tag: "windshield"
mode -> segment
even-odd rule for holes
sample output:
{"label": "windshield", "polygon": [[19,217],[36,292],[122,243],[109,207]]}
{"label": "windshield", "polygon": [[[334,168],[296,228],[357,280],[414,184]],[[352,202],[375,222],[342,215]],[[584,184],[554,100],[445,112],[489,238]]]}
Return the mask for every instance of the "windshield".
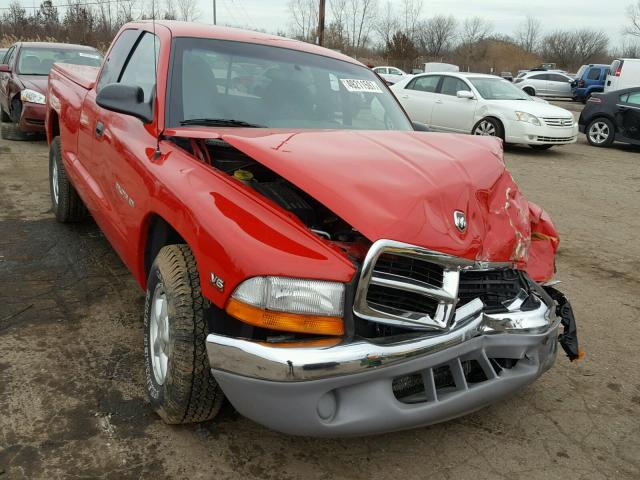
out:
{"label": "windshield", "polygon": [[505,80],[498,78],[490,78],[472,77],[468,79],[478,91],[481,97],[488,100],[527,100],[530,98],[523,91],[516,87],[511,83]]}
{"label": "windshield", "polygon": [[318,55],[283,48],[239,42],[211,39],[179,38],[174,41],[173,73],[167,114],[169,126],[188,125],[252,126],[273,128],[328,129],[413,130],[411,124],[393,96],[372,71],[365,67]]}
{"label": "windshield", "polygon": [[75,50],[67,48],[21,48],[18,64],[17,72],[24,75],[48,75],[54,63],[58,62],[97,67],[101,64],[102,57],[98,51],[94,50]]}

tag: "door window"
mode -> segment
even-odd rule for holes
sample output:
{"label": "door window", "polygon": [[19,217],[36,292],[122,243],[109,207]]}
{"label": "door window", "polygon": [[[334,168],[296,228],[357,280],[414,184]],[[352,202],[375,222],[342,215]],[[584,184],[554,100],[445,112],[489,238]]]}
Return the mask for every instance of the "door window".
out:
{"label": "door window", "polygon": [[556,82],[568,83],[568,78],[558,74],[548,74],[548,80]]}
{"label": "door window", "polygon": [[97,87],[98,93],[105,85],[117,82],[123,67],[134,45],[140,34],[139,30],[128,29],[124,31],[117,39],[109,55],[105,61]]}
{"label": "door window", "polygon": [[402,72],[399,70],[395,68],[389,68],[389,73],[395,75],[402,75]]}
{"label": "door window", "polygon": [[433,75],[429,76],[422,76],[415,79],[407,85],[407,89],[432,93],[435,93],[438,84],[441,77],[437,75]]}
{"label": "door window", "polygon": [[640,106],[640,91],[635,91],[637,92],[632,92],[621,96],[620,99],[621,102]]}
{"label": "door window", "polygon": [[600,77],[601,71],[602,70],[598,68],[594,68],[590,70],[587,77],[588,80],[598,80]]}
{"label": "door window", "polygon": [[458,91],[471,91],[467,84],[463,81],[457,78],[453,77],[445,76],[441,86],[440,93],[447,95],[456,96]]}
{"label": "door window", "polygon": [[374,71],[378,74],[386,74],[388,70],[386,69],[388,68],[380,68],[382,67],[374,69]]}
{"label": "door window", "polygon": [[141,87],[144,92],[144,101],[149,102],[156,83],[156,67],[153,61],[157,61],[160,41],[152,34],[148,33],[144,33],[127,62],[121,75],[118,83],[132,85]]}
{"label": "door window", "polygon": [[9,51],[5,57],[10,70],[14,70],[13,69],[15,62],[17,47],[13,46]]}
{"label": "door window", "polygon": [[535,80],[545,80],[543,81],[549,80],[549,75],[547,74],[536,74],[538,75],[533,75],[528,79]]}

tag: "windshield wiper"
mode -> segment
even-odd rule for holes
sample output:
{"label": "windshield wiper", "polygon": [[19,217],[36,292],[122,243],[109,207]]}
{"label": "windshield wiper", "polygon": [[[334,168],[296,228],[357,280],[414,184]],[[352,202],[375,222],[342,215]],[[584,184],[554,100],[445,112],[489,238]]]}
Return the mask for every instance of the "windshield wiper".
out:
{"label": "windshield wiper", "polygon": [[225,127],[223,126],[234,127],[259,128],[267,128],[263,125],[255,124],[247,122],[240,120],[232,119],[210,118],[195,118],[181,121],[179,124],[183,126],[188,125],[215,126]]}

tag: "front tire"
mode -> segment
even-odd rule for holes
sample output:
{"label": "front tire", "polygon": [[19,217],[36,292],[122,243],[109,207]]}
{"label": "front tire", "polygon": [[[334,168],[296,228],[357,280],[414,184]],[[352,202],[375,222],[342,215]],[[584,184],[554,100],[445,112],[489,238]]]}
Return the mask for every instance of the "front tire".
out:
{"label": "front tire", "polygon": [[144,340],[145,380],[150,401],[154,409],[166,423],[173,424],[200,422],[214,418],[220,409],[224,396],[210,370],[205,341],[208,333],[208,325],[204,315],[205,307],[201,291],[196,261],[190,248],[185,245],[169,245],[161,249],[150,270],[147,287],[144,322]]}
{"label": "front tire", "polygon": [[55,137],[51,143],[49,153],[49,179],[52,208],[57,220],[62,223],[78,222],[83,220],[86,216],[87,212],[85,207],[77,192],[67,177],[65,168],[62,159],[60,137]]}
{"label": "front tire", "polygon": [[613,143],[615,136],[615,127],[611,121],[605,118],[597,118],[589,123],[586,130],[586,136],[589,144],[596,147],[608,147]]}
{"label": "front tire", "polygon": [[12,123],[2,123],[0,126],[0,135],[4,140],[21,141],[28,139],[28,135],[21,131],[18,124]]}
{"label": "front tire", "polygon": [[497,120],[493,118],[488,117],[479,120],[472,130],[472,135],[487,136],[491,136],[500,138],[504,140],[504,130],[502,124]]}

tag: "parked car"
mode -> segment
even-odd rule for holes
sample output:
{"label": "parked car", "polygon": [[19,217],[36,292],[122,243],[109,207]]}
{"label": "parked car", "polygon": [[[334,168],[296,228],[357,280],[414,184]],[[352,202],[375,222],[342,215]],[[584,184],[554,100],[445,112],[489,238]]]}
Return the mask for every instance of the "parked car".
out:
{"label": "parked car", "polygon": [[496,76],[470,73],[442,73],[421,75],[397,83],[391,88],[412,119],[429,125],[432,130],[501,137],[506,143],[526,144],[537,150],[547,149],[555,145],[574,143],[577,137],[578,128],[571,113],[565,109],[545,103],[537,102],[507,81]]}
{"label": "parked car", "polygon": [[501,72],[500,75],[500,77],[510,82],[513,82],[514,78],[512,73],[510,72]]}
{"label": "parked car", "polygon": [[375,72],[379,75],[384,79],[386,83],[391,85],[402,79],[404,77],[408,75],[407,73],[398,68],[390,66],[382,66],[378,67],[374,67],[373,70]]}
{"label": "parked car", "polygon": [[45,109],[45,95],[48,75],[50,70],[55,62],[61,62],[79,65],[100,66],[102,55],[94,48],[85,46],[69,44],[37,42],[18,42],[9,48],[0,67],[0,116],[3,123],[1,129],[2,137],[6,139],[20,140],[33,133],[44,133]]}
{"label": "parked car", "polygon": [[571,84],[573,99],[584,103],[593,93],[602,92],[604,89],[605,80],[609,70],[609,65],[595,64],[588,65],[583,65],[576,74],[575,80]]}
{"label": "parked car", "polygon": [[640,145],[640,86],[606,93],[595,93],[590,97],[581,113],[579,120],[580,132],[585,133],[587,141],[593,146],[600,147],[608,147],[615,141],[635,145]]}
{"label": "parked car", "polygon": [[[574,322],[564,296],[545,284],[554,274],[558,234],[546,212],[526,200],[506,170],[499,140],[418,132],[383,82],[368,67],[329,49],[264,34],[180,22],[126,23],[117,35],[101,70],[56,64],[50,74],[47,112],[52,206],[60,222],[80,221],[88,210],[146,293],[144,332],[144,374],[151,405],[167,423],[197,422],[215,418],[225,395],[239,412],[271,428],[294,434],[329,436],[359,435],[410,428],[449,419],[472,412],[530,384],[555,362],[560,321],[568,326],[561,343],[575,359]],[[282,70],[260,95],[239,94],[204,58],[214,58],[231,70],[235,62],[265,71]],[[382,123],[362,103],[363,97],[386,113]],[[153,61],[158,46],[157,74]]]}
{"label": "parked car", "polygon": [[623,58],[625,59],[617,59],[612,62],[605,83],[604,92],[606,92],[640,86],[640,59]]}
{"label": "parked car", "polygon": [[520,77],[515,79],[514,84],[531,96],[543,96],[565,98],[573,98],[571,86],[574,79],[563,73],[547,71],[533,70]]}

